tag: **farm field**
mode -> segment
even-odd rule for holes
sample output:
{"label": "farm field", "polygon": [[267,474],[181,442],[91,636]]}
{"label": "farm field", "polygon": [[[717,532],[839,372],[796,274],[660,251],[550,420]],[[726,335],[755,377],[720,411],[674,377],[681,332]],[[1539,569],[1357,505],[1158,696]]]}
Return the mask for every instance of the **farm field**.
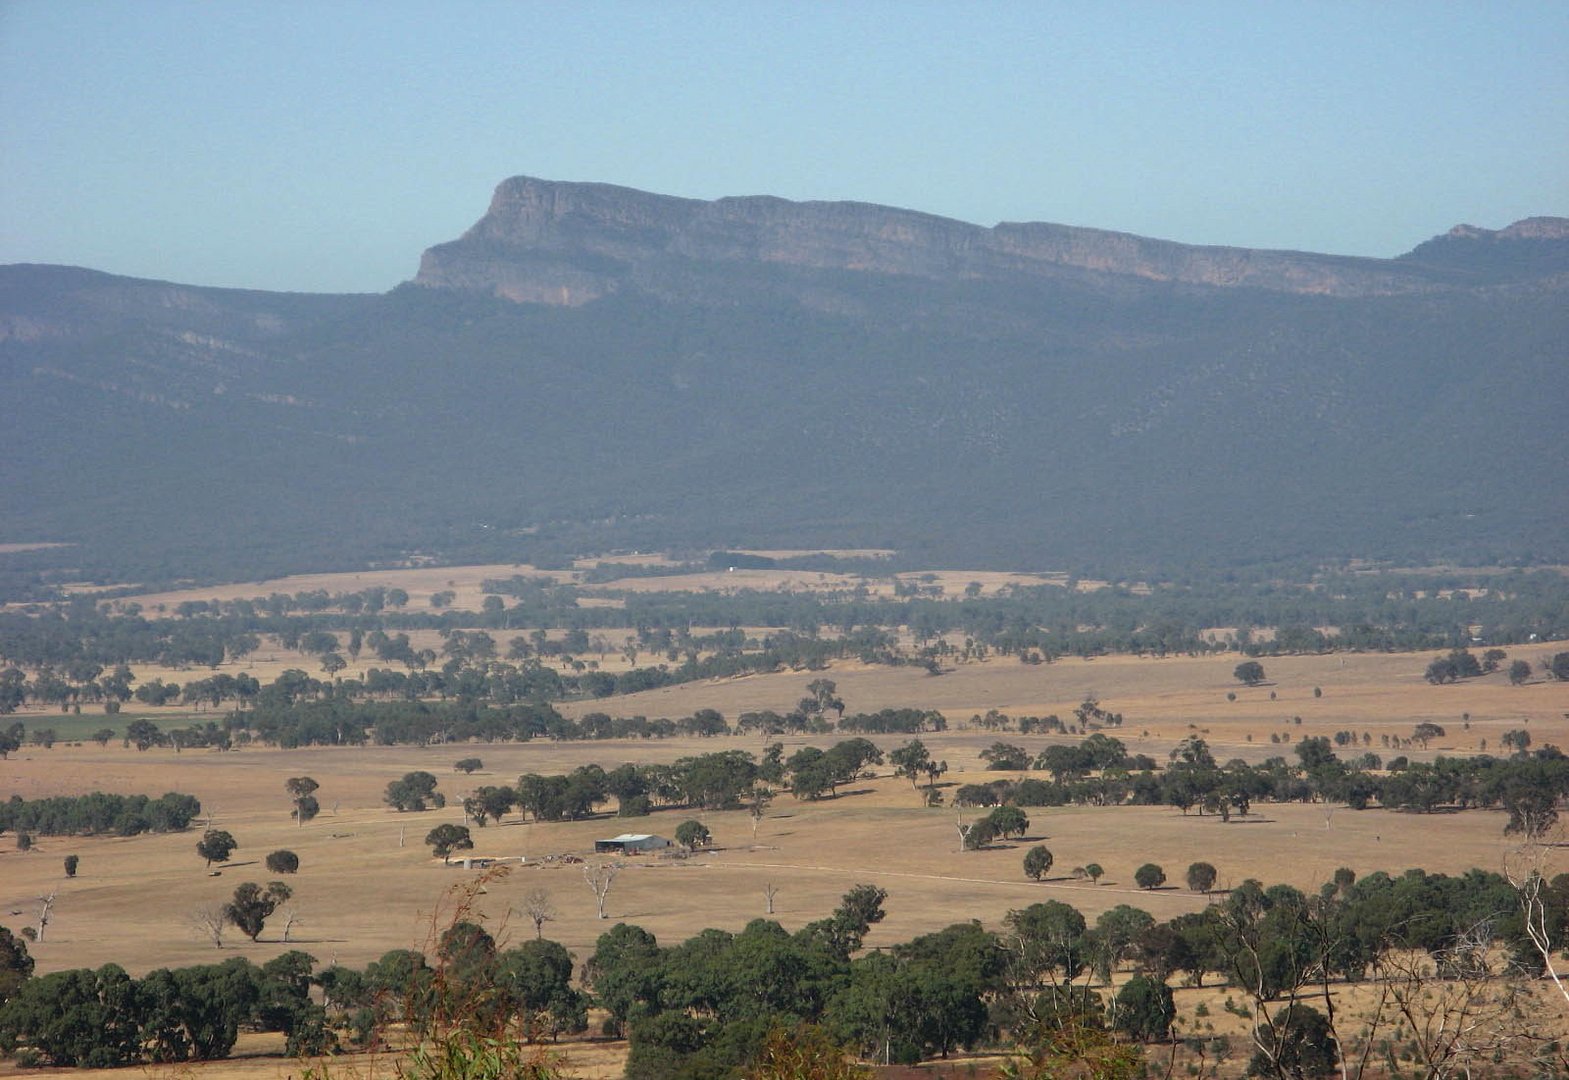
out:
{"label": "farm field", "polygon": [[[46,891],[56,890],[55,922],[35,951],[41,971],[115,960],[133,971],[211,959],[214,952],[188,925],[192,908],[225,898],[240,881],[266,879],[261,856],[285,846],[300,855],[292,941],[326,961],[362,964],[391,948],[424,944],[444,891],[466,875],[431,858],[422,840],[436,823],[461,820],[459,797],[481,784],[511,784],[522,772],[557,773],[585,764],[657,763],[720,749],[762,750],[764,739],[733,737],[413,747],[145,751],[93,744],[26,748],[0,763],[0,791],[33,799],[55,794],[190,792],[241,845],[233,861],[209,878],[193,850],[196,833],[115,838],[40,838],[30,853],[0,847],[0,918],[19,922]],[[1498,869],[1506,847],[1500,811],[1425,815],[1263,804],[1247,819],[1230,822],[1155,807],[1034,808],[1023,845],[961,853],[952,809],[925,807],[908,782],[883,774],[831,799],[798,802],[781,794],[756,832],[744,811],[702,813],[718,848],[687,860],[635,859],[615,883],[607,909],[612,919],[637,922],[668,942],[710,926],[736,929],[764,913],[764,887],[777,888],[776,915],[789,928],[823,916],[849,886],[866,879],[889,889],[888,915],[868,943],[894,942],[968,918],[995,927],[1008,910],[1047,897],[1065,900],[1090,914],[1131,902],[1163,918],[1203,905],[1204,898],[1173,887],[1147,893],[1131,886],[1131,869],[1147,860],[1163,864],[1174,882],[1195,859],[1215,863],[1223,885],[1250,877],[1314,888],[1339,866],[1368,871]],[[943,708],[957,729],[923,736],[934,757],[950,762],[950,786],[1010,775],[984,772],[977,753],[1000,738],[1031,750],[1072,739],[958,727],[991,707],[1016,715],[1068,712],[1089,692],[1126,719],[1114,733],[1133,751],[1162,759],[1186,734],[1201,733],[1220,759],[1290,754],[1290,742],[1343,729],[1368,732],[1378,753],[1381,734],[1407,735],[1417,721],[1438,721],[1449,734],[1413,758],[1471,752],[1509,727],[1528,726],[1540,743],[1564,741],[1569,694],[1559,682],[1514,687],[1493,678],[1437,688],[1420,680],[1421,655],[1279,658],[1268,663],[1272,687],[1239,688],[1237,702],[1227,702],[1230,661],[1117,657],[1033,666],[998,660],[966,665],[937,678],[909,668],[836,667],[830,671],[851,710],[911,706]],[[521,824],[517,818],[476,832],[476,854],[528,858],[489,890],[484,913],[496,923],[528,888],[549,888],[560,917],[547,930],[582,959],[604,928],[576,866],[533,865],[545,855],[589,854],[596,838],[630,829],[670,834],[686,812],[662,810],[647,818]],[[789,707],[814,675],[790,673],[698,684],[565,708],[674,716],[712,707],[731,717],[747,709]],[[448,809],[400,815],[381,804],[386,783],[416,768],[438,775]],[[319,780],[322,815],[300,828],[292,823],[282,782],[300,774]],[[1019,867],[1023,849],[1039,841],[1053,849],[1058,876],[1042,885],[1026,881]],[[1067,872],[1092,860],[1108,870],[1098,887],[1070,879]],[[269,931],[260,943],[231,946],[261,960],[286,947]],[[471,777],[452,771],[453,760],[480,756],[485,768]],[[785,737],[786,750],[836,741],[829,735]],[[80,875],[65,881],[59,862],[69,852],[82,856]],[[885,751],[906,739],[877,736]]]}
{"label": "farm field", "polygon": [[[658,764],[722,750],[825,748],[853,733],[347,747],[278,748],[243,742],[233,751],[97,745],[92,735],[147,717],[166,731],[223,719],[229,709],[126,701],[116,715],[92,698],[65,712],[34,694],[14,714],[30,734],[0,767],[0,797],[185,792],[200,798],[204,814],[188,832],[130,837],[34,837],[31,850],[0,840],[0,925],[33,925],[42,896],[54,897],[46,935],[29,946],[39,973],[117,962],[134,975],[242,956],[258,963],[299,948],[326,964],[362,968],[393,948],[432,950],[461,892],[480,887],[473,913],[506,945],[532,936],[524,896],[543,889],[555,911],[542,930],[583,962],[607,928],[633,922],[671,946],[710,926],[734,932],[765,916],[792,931],[829,915],[846,891],[863,882],[886,890],[886,914],[864,941],[874,951],[971,919],[999,931],[1008,913],[1048,899],[1066,902],[1089,918],[1128,904],[1164,921],[1216,901],[1184,887],[1189,863],[1215,865],[1217,894],[1250,878],[1314,892],[1341,867],[1368,873],[1499,871],[1514,846],[1502,809],[1430,814],[1263,801],[1229,820],[1157,806],[1029,808],[1024,836],[962,851],[961,828],[987,811],[926,806],[925,794],[884,764],[827,798],[803,801],[781,792],[758,822],[745,811],[660,810],[646,817],[616,818],[612,799],[590,820],[538,823],[513,810],[499,824],[476,828],[461,815],[462,798],[483,785],[512,785],[522,773],[562,774],[584,765]],[[845,716],[887,709],[940,710],[949,729],[920,735],[934,760],[947,763],[939,785],[949,802],[957,787],[1032,774],[986,770],[982,752],[1003,741],[1033,757],[1050,744],[1077,744],[1086,731],[1018,734],[1018,718],[1058,716],[1070,725],[1086,699],[1121,718],[1104,732],[1163,764],[1184,739],[1203,738],[1218,761],[1294,757],[1302,738],[1330,738],[1343,758],[1371,752],[1386,760],[1504,752],[1506,733],[1528,732],[1532,746],[1569,745],[1569,683],[1546,678],[1549,659],[1569,645],[1551,641],[1509,646],[1507,657],[1530,661],[1528,681],[1513,686],[1505,670],[1435,686],[1426,674],[1446,650],[1266,656],[1257,686],[1237,680],[1238,653],[1064,656],[1045,664],[978,647],[954,629],[944,637],[891,627],[894,664],[830,657],[771,672],[681,682],[637,693],[552,702],[569,719],[596,713],[677,720],[714,709],[732,724],[747,711],[791,712],[826,678]],[[866,589],[876,596],[1006,596],[1009,586],[1070,583],[1054,576],[933,572],[873,579],[789,570],[725,570],[582,585],[590,563],[550,577],[578,584],[572,600],[582,607],[631,603],[613,592]],[[778,626],[691,627],[691,638],[639,638],[628,628],[576,631],[575,656],[564,656],[565,627],[507,626],[492,600],[489,633],[498,658],[525,636],[537,663],[565,675],[676,664],[706,648],[702,635],[737,628],[754,643],[781,632]],[[480,609],[485,578],[534,574],[529,567],[497,564],[324,575],[117,599],[169,617],[181,603],[313,590],[354,593],[377,585],[408,590],[411,612],[429,612],[433,593],[453,592],[452,612]],[[217,674],[248,675],[266,686],[290,668],[323,675],[322,655],[284,646],[294,638],[268,630],[212,667],[135,662],[133,683],[187,683]],[[223,904],[240,883],[270,881],[265,855],[286,848],[300,856],[292,896],[253,943],[232,929],[217,949],[196,914]],[[626,831],[671,836],[690,817],[709,828],[714,844],[687,857],[648,855],[623,860],[599,919],[584,873],[598,840]],[[276,1037],[248,1036],[233,1059],[201,1068],[205,1080],[260,1080],[288,1072]],[[1205,1016],[1206,1032],[1241,1034],[1245,1027],[1219,987],[1174,987],[1185,1024]],[[502,860],[499,869],[473,870],[432,857],[424,836],[439,824],[470,824],[477,856]],[[398,814],[382,799],[388,783],[416,769],[438,776],[445,809]],[[627,1044],[589,1037],[566,1046],[569,1072],[582,1078],[620,1075]],[[405,631],[432,670],[478,620],[460,615]],[[301,827],[292,822],[285,780],[314,777],[322,813]],[[194,846],[208,823],[239,840],[233,859],[206,869]],[[333,673],[342,680],[394,665],[365,648]],[[1039,883],[1024,875],[1023,854],[1038,844],[1050,848],[1054,865]],[[1148,862],[1165,868],[1165,886],[1139,889],[1133,871]],[[911,737],[879,734],[870,737],[886,754]],[[1105,869],[1096,884],[1074,870],[1093,863]],[[462,757],[484,761],[471,775],[453,769]],[[1412,740],[1418,725],[1443,729],[1425,742]],[[80,857],[77,876],[64,876],[65,856]],[[1272,626],[1248,626],[1256,641],[1270,638]],[[31,737],[52,728],[52,748]],[[1360,989],[1337,991],[1353,1007]],[[325,623],[346,633],[343,613]]]}

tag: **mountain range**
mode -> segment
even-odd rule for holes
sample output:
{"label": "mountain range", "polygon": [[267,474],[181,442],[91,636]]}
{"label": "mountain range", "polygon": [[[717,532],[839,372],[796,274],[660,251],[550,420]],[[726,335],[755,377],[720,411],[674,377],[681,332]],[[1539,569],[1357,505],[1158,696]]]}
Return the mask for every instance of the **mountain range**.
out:
{"label": "mountain range", "polygon": [[1393,259],[1194,246],[1060,224],[1006,223],[987,228],[893,207],[749,197],[705,201],[519,177],[500,184],[485,215],[459,239],[426,250],[413,279],[383,295],[313,295],[204,288],[39,264],[0,267],[0,398],[9,403],[0,467],[0,543],[59,542],[72,546],[4,557],[0,573],[157,579],[236,577],[428,556],[514,560],[631,547],[886,547],[945,564],[1141,572],[1304,560],[1569,560],[1569,394],[1569,219],[1533,217],[1497,231],[1462,225]]}

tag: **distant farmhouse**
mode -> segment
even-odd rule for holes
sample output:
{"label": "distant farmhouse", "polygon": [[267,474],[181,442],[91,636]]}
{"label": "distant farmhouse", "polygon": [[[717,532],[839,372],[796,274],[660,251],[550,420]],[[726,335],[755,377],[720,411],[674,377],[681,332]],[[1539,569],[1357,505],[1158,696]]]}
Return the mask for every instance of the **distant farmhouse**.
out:
{"label": "distant farmhouse", "polygon": [[672,841],[652,834],[622,834],[612,838],[595,841],[594,849],[596,853],[635,854],[667,849],[675,846]]}

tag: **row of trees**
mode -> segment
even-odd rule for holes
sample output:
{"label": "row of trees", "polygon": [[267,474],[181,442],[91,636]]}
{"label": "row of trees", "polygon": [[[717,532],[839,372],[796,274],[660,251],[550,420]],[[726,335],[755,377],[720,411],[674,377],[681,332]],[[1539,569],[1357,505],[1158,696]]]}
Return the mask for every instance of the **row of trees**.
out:
{"label": "row of trees", "polygon": [[[1276,755],[1255,766],[1241,759],[1218,763],[1202,738],[1190,737],[1177,746],[1162,768],[1145,756],[1128,757],[1120,741],[1097,732],[1078,746],[1047,746],[1033,761],[1034,768],[1052,772],[1052,781],[1033,778],[961,785],[952,795],[959,806],[1168,805],[1223,817],[1248,815],[1254,802],[1322,802],[1364,809],[1376,803],[1390,809],[1426,813],[1441,808],[1502,808],[1510,814],[1505,832],[1537,838],[1557,823],[1557,807],[1569,794],[1569,758],[1551,745],[1529,752],[1529,732],[1509,732],[1509,743],[1519,749],[1509,759],[1484,755],[1462,758],[1442,757],[1430,763],[1392,759],[1383,773],[1377,754],[1364,754],[1347,761],[1337,757],[1328,738],[1306,737],[1295,746],[1296,764]],[[1032,762],[1022,748],[1000,742],[982,754],[997,768],[1021,768]],[[890,760],[926,753],[918,740],[890,753]]]}
{"label": "row of trees", "polygon": [[22,945],[0,926],[0,1049],[27,1065],[94,1068],[218,1059],[229,1056],[241,1030],[284,1032],[290,1055],[322,1054],[336,1044],[324,1009],[310,998],[314,958],[294,950],[258,966],[238,956],[221,964],[155,970],[136,980],[115,964],[30,977],[32,962]]}
{"label": "row of trees", "polygon": [[149,832],[184,831],[200,813],[201,804],[194,796],[171,792],[155,799],[145,795],[116,795],[97,792],[80,796],[58,796],[28,801],[16,794],[0,805],[0,832],[63,836],[102,834],[128,836]]}
{"label": "row of trees", "polygon": [[[1496,577],[1484,593],[1448,592],[1405,578],[1395,590],[1384,579],[1330,578],[1293,588],[1217,582],[1139,589],[1116,587],[1085,594],[1053,587],[1010,589],[1006,595],[949,600],[872,598],[869,591],[785,596],[775,593],[624,595],[625,607],[579,606],[573,586],[531,584],[511,609],[493,595],[480,613],[405,613],[386,610],[388,592],[181,604],[172,617],[152,618],[130,604],[119,615],[87,598],[31,612],[0,612],[0,655],[16,672],[0,674],[0,712],[30,700],[49,704],[130,699],[130,663],[145,662],[177,667],[211,667],[255,653],[264,635],[322,658],[330,673],[368,647],[384,662],[405,664],[414,675],[434,666],[438,653],[409,646],[408,629],[439,629],[448,636],[441,653],[466,662],[494,660],[501,649],[487,631],[536,626],[534,636],[512,638],[507,654],[514,659],[623,650],[587,632],[615,627],[636,631],[631,656],[641,648],[671,662],[626,673],[586,672],[548,688],[553,669],[536,667],[536,696],[558,697],[567,692],[602,697],[677,681],[788,667],[813,668],[845,655],[878,662],[928,662],[958,647],[929,645],[943,635],[962,637],[967,654],[993,653],[1037,660],[1064,654],[1201,652],[1234,647],[1254,656],[1331,650],[1466,649],[1478,624],[1492,646],[1569,637],[1569,586],[1544,573]],[[1219,625],[1272,626],[1270,639],[1217,642],[1204,628]],[[752,639],[736,630],[694,636],[698,626],[772,626],[776,632]],[[903,652],[887,628],[908,627],[923,646],[913,655]],[[1569,672],[1569,655],[1543,661],[1544,673]],[[1439,661],[1434,678],[1465,677],[1464,660],[1458,669]],[[547,638],[545,628],[567,629],[568,641]],[[1346,628],[1333,636],[1311,628],[1323,624]],[[823,626],[837,629],[835,638],[820,636]]]}
{"label": "row of trees", "polygon": [[[1051,900],[1009,912],[996,932],[970,921],[856,956],[884,912],[884,890],[856,885],[829,916],[791,933],[772,920],[758,918],[736,933],[711,929],[671,947],[639,927],[621,924],[601,935],[576,987],[572,957],[543,937],[504,949],[463,905],[428,956],[396,949],[361,971],[335,965],[318,971],[311,956],[292,951],[258,969],[241,960],[131,979],[113,965],[34,978],[25,945],[0,928],[0,1047],[36,1064],[104,1066],[221,1057],[242,1027],[288,1032],[291,1052],[315,1053],[341,1042],[368,1047],[394,1022],[425,1038],[455,1022],[493,1038],[539,1041],[586,1029],[589,1004],[606,1010],[605,1033],[631,1037],[627,1076],[641,1080],[724,1074],[756,1060],[774,1031],[813,1024],[866,1060],[913,1062],[967,1048],[1023,1049],[1026,1062],[1108,1066],[1103,1076],[1138,1076],[1141,1041],[1170,1039],[1177,1020],[1170,983],[1179,976],[1199,987],[1216,975],[1244,997],[1251,1073],[1283,1079],[1330,1075],[1342,1059],[1356,1076],[1399,1055],[1429,1075],[1564,1069],[1561,1047],[1539,1037],[1522,992],[1562,943],[1569,918],[1569,879],[1472,871],[1457,877],[1418,871],[1362,878],[1342,868],[1315,893],[1247,880],[1205,910],[1161,922],[1137,907],[1119,904],[1090,922],[1070,905]],[[1367,981],[1372,988],[1355,1016],[1334,1007],[1341,985]],[[1188,1040],[1200,1071],[1207,1057],[1232,1053],[1228,1040]],[[1211,868],[1195,863],[1188,880],[1197,888]]]}

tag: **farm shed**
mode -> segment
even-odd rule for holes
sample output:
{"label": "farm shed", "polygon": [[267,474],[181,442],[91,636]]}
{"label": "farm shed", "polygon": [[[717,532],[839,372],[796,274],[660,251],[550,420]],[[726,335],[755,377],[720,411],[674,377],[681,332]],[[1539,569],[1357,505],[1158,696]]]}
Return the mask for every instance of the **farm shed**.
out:
{"label": "farm shed", "polygon": [[596,841],[594,849],[596,853],[609,853],[632,854],[665,849],[675,846],[670,840],[651,834],[622,834],[612,838]]}

